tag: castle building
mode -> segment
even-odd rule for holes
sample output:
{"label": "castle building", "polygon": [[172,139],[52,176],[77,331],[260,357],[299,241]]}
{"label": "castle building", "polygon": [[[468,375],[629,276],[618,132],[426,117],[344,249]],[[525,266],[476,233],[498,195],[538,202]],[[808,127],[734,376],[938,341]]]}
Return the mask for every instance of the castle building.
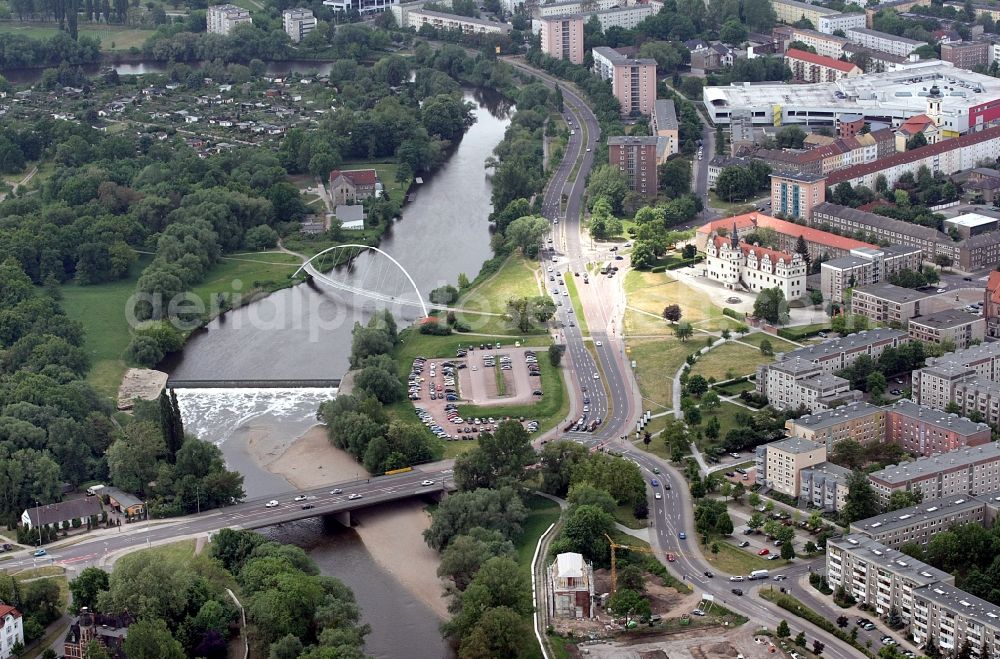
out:
{"label": "castle building", "polygon": [[784,252],[746,243],[739,238],[735,224],[728,238],[714,233],[706,245],[706,276],[733,289],[742,288],[756,293],[769,288],[780,288],[786,300],[798,299],[806,294],[807,266],[801,254]]}

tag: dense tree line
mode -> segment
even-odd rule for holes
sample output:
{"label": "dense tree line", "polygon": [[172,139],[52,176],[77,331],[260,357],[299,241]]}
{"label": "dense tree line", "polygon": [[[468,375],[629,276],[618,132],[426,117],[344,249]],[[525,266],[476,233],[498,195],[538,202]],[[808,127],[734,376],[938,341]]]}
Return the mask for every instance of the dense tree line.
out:
{"label": "dense tree line", "polygon": [[48,38],[33,38],[21,34],[7,33],[0,34],[0,69],[33,68],[58,65],[64,63],[75,65],[100,62],[100,41],[92,37],[84,36],[75,41],[67,32],[60,32]]}
{"label": "dense tree line", "polygon": [[86,568],[70,584],[74,608],[86,606],[99,613],[127,616],[133,620],[123,647],[130,657],[168,659],[196,656],[208,659],[223,659],[240,618],[239,610],[225,590],[230,587],[239,591],[246,615],[248,640],[255,656],[319,659],[334,656],[345,659],[360,659],[367,626],[360,624],[360,613],[352,592],[336,578],[321,576],[315,563],[298,547],[275,543],[254,532],[223,529],[214,535],[209,553],[193,556],[155,550],[134,553],[119,560],[110,576],[98,568]]}
{"label": "dense tree line", "polygon": [[992,603],[1000,605],[1000,526],[994,525],[991,529],[979,524],[959,524],[948,530],[934,534],[925,546],[910,542],[900,547],[903,552],[956,576],[955,585],[963,590]]}

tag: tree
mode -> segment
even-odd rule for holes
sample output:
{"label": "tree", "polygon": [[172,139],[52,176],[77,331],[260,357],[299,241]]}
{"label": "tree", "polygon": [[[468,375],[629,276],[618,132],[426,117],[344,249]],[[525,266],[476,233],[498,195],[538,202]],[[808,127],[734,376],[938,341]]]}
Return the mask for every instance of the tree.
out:
{"label": "tree", "polygon": [[662,314],[663,318],[668,321],[676,324],[682,318],[682,311],[679,305],[675,304],[671,304],[664,308]]}
{"label": "tree", "polygon": [[692,375],[687,382],[686,389],[689,394],[699,398],[708,391],[709,385],[706,379],[700,375]]}
{"label": "tree", "polygon": [[615,526],[614,517],[606,511],[596,506],[590,505],[576,506],[569,514],[562,534],[553,546],[558,546],[558,552],[553,548],[553,553],[562,553],[568,551],[579,553],[589,560],[601,564],[607,564],[610,559],[610,549],[605,536],[614,532]]}
{"label": "tree", "polygon": [[800,631],[795,637],[794,642],[797,646],[802,647],[806,647],[806,637],[804,631]]}
{"label": "tree", "polygon": [[616,616],[624,618],[626,626],[635,620],[640,619],[649,618],[651,614],[651,609],[649,601],[636,591],[625,588],[619,588],[608,601],[608,610]]}
{"label": "tree", "polygon": [[691,324],[687,322],[681,322],[674,326],[674,331],[677,338],[683,342],[690,338],[693,334],[693,328]]}
{"label": "tree", "polygon": [[643,570],[637,566],[632,564],[628,564],[618,570],[617,581],[618,587],[634,591],[641,594],[645,592],[646,588],[645,577]]}
{"label": "tree", "polygon": [[817,656],[821,655],[825,648],[825,644],[817,639],[813,639],[812,650],[813,654],[817,655]]}
{"label": "tree", "polygon": [[760,292],[754,304],[754,316],[773,324],[782,324],[787,322],[788,318],[788,306],[783,293],[779,287],[764,289]]}
{"label": "tree", "polygon": [[524,520],[527,512],[519,496],[510,487],[494,490],[482,489],[457,493],[447,498],[434,510],[431,526],[423,532],[425,540],[430,547],[439,551],[448,545],[455,536],[466,534],[473,528],[478,526],[497,530],[509,539],[514,540],[520,537]]}
{"label": "tree", "polygon": [[848,491],[844,507],[841,513],[841,519],[846,523],[874,516],[878,511],[876,495],[869,482],[867,474],[859,470],[854,470],[847,480]]}
{"label": "tree", "polygon": [[772,356],[774,353],[772,344],[769,339],[763,339],[760,344],[759,349],[760,353],[765,356]]}
{"label": "tree", "polygon": [[628,179],[617,167],[609,164],[596,166],[592,171],[587,185],[586,192],[589,208],[593,208],[596,201],[603,197],[610,205],[612,215],[620,215],[622,211],[622,203],[629,190]]}
{"label": "tree", "polygon": [[775,633],[778,638],[788,638],[790,635],[790,631],[788,623],[784,620],[781,620],[778,625]]}
{"label": "tree", "polygon": [[790,560],[796,556],[793,545],[791,541],[786,541],[788,542],[784,542],[780,548],[780,554],[781,558],[786,560]]}
{"label": "tree", "polygon": [[725,43],[733,45],[738,45],[745,41],[747,34],[746,28],[737,20],[729,20],[721,28],[719,38]]}
{"label": "tree", "polygon": [[437,575],[452,579],[458,591],[462,591],[467,587],[483,564],[488,560],[496,556],[514,557],[514,545],[497,531],[475,527],[466,535],[457,536],[442,552]]}
{"label": "tree", "polygon": [[563,353],[564,354],[566,347],[565,345],[552,345],[547,349],[547,353],[550,364],[554,367],[559,367]]}
{"label": "tree", "polygon": [[505,486],[514,486],[523,478],[525,468],[536,460],[536,455],[531,445],[530,436],[519,421],[503,421],[494,433],[480,433],[478,446],[457,459],[454,468],[455,483],[460,490],[466,491],[481,488],[496,489]]}
{"label": "tree", "polygon": [[527,216],[516,219],[508,225],[504,234],[507,241],[512,247],[520,249],[525,256],[532,258],[536,256],[542,244],[544,235],[549,231],[549,222],[545,218],[536,216]]}
{"label": "tree", "polygon": [[445,625],[445,631],[450,635],[463,638],[473,629],[487,610],[496,607],[508,607],[521,617],[533,611],[530,583],[528,576],[519,569],[515,561],[506,557],[495,557],[486,561],[457,601],[458,612],[452,620]]}
{"label": "tree", "polygon": [[129,659],[185,659],[185,654],[182,646],[171,634],[164,621],[157,619],[141,619],[129,626],[128,634],[122,646]]}
{"label": "tree", "polygon": [[94,608],[99,594],[109,588],[109,574],[102,569],[94,567],[88,567],[81,571],[78,577],[69,582],[69,588],[72,596],[74,611],[82,607]]}
{"label": "tree", "polygon": [[491,659],[495,657],[512,657],[521,656],[530,636],[529,630],[522,616],[507,606],[488,608],[482,615],[469,632],[462,640],[459,655],[459,659]]}
{"label": "tree", "polygon": [[886,508],[887,512],[901,509],[916,505],[922,502],[922,490],[916,490],[904,491],[896,490],[890,496]]}
{"label": "tree", "polygon": [[868,375],[866,380],[867,390],[873,400],[879,400],[885,392],[887,388],[887,382],[883,373],[879,371],[874,371]]}

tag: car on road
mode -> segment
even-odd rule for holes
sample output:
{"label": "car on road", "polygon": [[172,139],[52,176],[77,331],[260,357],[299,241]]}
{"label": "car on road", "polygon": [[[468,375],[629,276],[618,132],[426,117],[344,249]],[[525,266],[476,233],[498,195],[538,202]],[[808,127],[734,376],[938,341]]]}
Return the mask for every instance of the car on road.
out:
{"label": "car on road", "polygon": [[947,290],[943,288],[940,288],[936,289],[937,294],[938,293],[945,293],[946,291]]}
{"label": "car on road", "polygon": [[744,594],[743,593],[742,589],[734,588],[730,590],[734,595],[738,596],[742,596]]}
{"label": "car on road", "polygon": [[39,549],[34,552],[33,553],[32,555],[36,557],[46,556],[48,552],[44,549]]}
{"label": "car on road", "polygon": [[659,468],[654,466],[651,471],[655,474],[659,474],[661,473]]}
{"label": "car on road", "polygon": [[595,342],[595,344],[597,347],[601,347],[602,345],[602,341],[599,340]]}
{"label": "car on road", "polygon": [[741,548],[749,547],[750,546],[750,542],[748,541],[742,541],[738,546]]}
{"label": "car on road", "polygon": [[277,507],[280,503],[276,500],[269,500],[265,505],[266,508],[270,508]]}
{"label": "car on road", "polygon": [[758,556],[766,556],[770,553],[768,548],[764,548],[760,550],[757,553]]}
{"label": "car on road", "polygon": [[773,578],[774,581],[779,581],[777,582],[783,581],[787,579],[787,575],[775,575]]}
{"label": "car on road", "polygon": [[343,493],[343,490],[340,488],[336,488],[329,493],[333,495],[338,495]]}
{"label": "car on road", "polygon": [[434,484],[434,481],[429,479],[421,482],[421,486],[430,486]]}
{"label": "car on road", "polygon": [[662,496],[660,492],[656,492],[654,496],[656,500],[658,500],[662,499]]}
{"label": "car on road", "polygon": [[686,539],[686,533],[682,531],[678,535],[679,539]]}
{"label": "car on road", "polygon": [[896,641],[892,638],[886,635],[880,638],[880,641],[882,644],[887,646],[896,645]]}
{"label": "car on road", "polygon": [[295,503],[296,502],[304,501],[308,498],[304,495],[299,495],[294,498]]}
{"label": "car on road", "polygon": [[357,493],[352,493],[354,494],[349,495],[348,499],[351,500],[356,500],[362,498],[362,495]]}
{"label": "car on road", "polygon": [[708,570],[707,570],[702,573],[708,578],[714,578],[714,573]]}
{"label": "car on road", "polygon": [[312,509],[316,506],[315,505],[310,503],[308,503],[303,505],[300,507],[304,510]]}
{"label": "car on road", "polygon": [[666,556],[668,562],[675,562],[676,560],[676,555],[672,553],[667,553]]}
{"label": "car on road", "polygon": [[599,373],[595,372],[594,372],[592,376],[594,380],[596,380],[600,379]]}
{"label": "car on road", "polygon": [[767,557],[767,560],[779,560],[780,558],[781,557],[777,554],[772,554]]}
{"label": "car on road", "polygon": [[660,483],[659,483],[658,479],[653,478],[650,482],[653,487],[658,487]]}

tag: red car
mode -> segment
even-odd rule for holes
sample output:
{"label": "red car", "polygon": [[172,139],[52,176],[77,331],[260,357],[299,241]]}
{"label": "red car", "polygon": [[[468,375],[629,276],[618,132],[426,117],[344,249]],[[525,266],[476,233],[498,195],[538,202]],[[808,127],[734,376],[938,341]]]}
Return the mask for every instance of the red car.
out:
{"label": "red car", "polygon": [[765,548],[762,548],[758,553],[759,556],[765,556],[769,554],[769,549]]}
{"label": "red car", "polygon": [[671,553],[667,553],[666,556],[668,562],[674,562],[676,561],[676,557],[675,555]]}

